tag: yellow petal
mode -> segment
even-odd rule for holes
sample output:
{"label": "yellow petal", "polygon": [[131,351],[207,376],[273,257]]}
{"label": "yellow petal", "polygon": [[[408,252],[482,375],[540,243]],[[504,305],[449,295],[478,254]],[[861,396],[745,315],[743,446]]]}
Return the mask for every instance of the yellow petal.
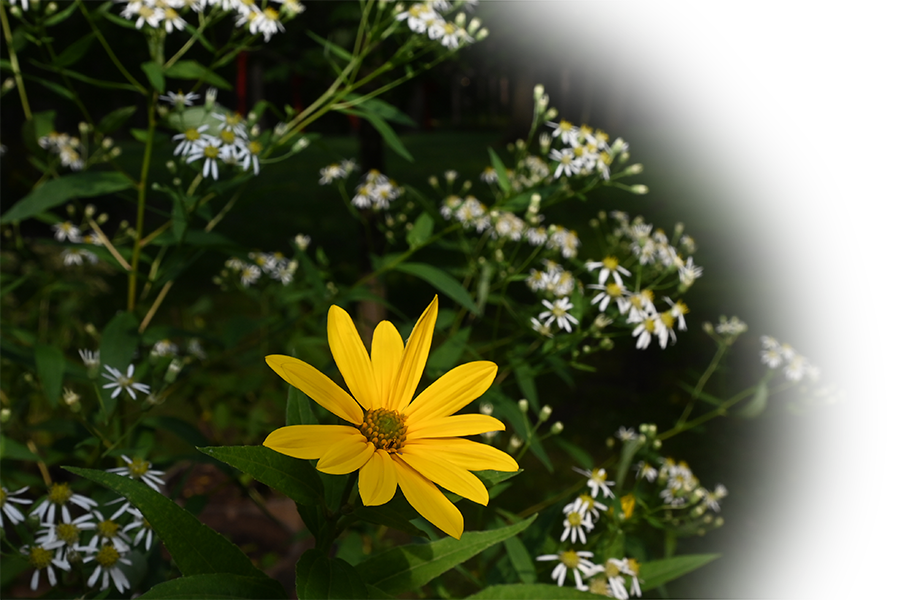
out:
{"label": "yellow petal", "polygon": [[305,393],[321,406],[344,420],[358,425],[362,423],[363,415],[362,410],[355,400],[344,390],[322,373],[310,365],[293,357],[282,355],[268,355],[266,359],[267,364],[280,376],[287,382]]}
{"label": "yellow petal", "polygon": [[394,495],[397,485],[397,474],[395,464],[387,452],[379,449],[375,451],[371,459],[360,469],[359,482],[359,490],[362,501],[365,506],[378,506],[390,501]]}
{"label": "yellow petal", "polygon": [[448,490],[472,501],[483,505],[487,505],[489,498],[487,490],[481,481],[474,475],[468,471],[430,452],[428,447],[420,445],[404,447],[402,458],[410,466],[417,470],[421,475]]}
{"label": "yellow petal", "polygon": [[492,383],[497,373],[497,365],[489,361],[475,361],[458,366],[445,374],[427,388],[413,401],[405,412],[409,418],[419,421],[424,421],[453,414],[486,392]]}
{"label": "yellow petal", "polygon": [[343,377],[345,382],[351,393],[364,409],[371,409],[377,397],[377,393],[369,355],[349,314],[338,306],[332,305],[328,313],[327,331],[328,343],[337,366]]}
{"label": "yellow petal", "polygon": [[404,446],[404,452],[413,450],[420,453],[424,451],[437,455],[465,469],[472,471],[488,470],[505,471],[517,471],[519,467],[515,460],[504,452],[492,446],[461,438],[437,438],[439,439],[408,440]]}
{"label": "yellow petal", "polygon": [[380,404],[373,404],[373,408],[379,408],[386,407],[392,393],[399,368],[404,347],[402,338],[394,325],[387,321],[381,321],[374,331],[372,345],[372,368],[377,390],[379,394]]}
{"label": "yellow petal", "polygon": [[335,425],[294,425],[280,428],[271,433],[262,444],[279,453],[302,459],[316,459],[322,457],[328,450],[350,438],[360,438],[365,440],[364,436],[354,427]]}
{"label": "yellow petal", "polygon": [[411,401],[417,387],[426,363],[432,340],[433,331],[438,311],[438,300],[436,296],[420,317],[414,327],[403,351],[398,374],[392,391],[390,403],[388,407],[402,412]]}
{"label": "yellow petal", "polygon": [[360,434],[353,437],[349,436],[331,447],[322,456],[316,466],[318,470],[326,473],[338,475],[349,473],[359,469],[370,460],[375,450],[374,445]]}
{"label": "yellow petal", "polygon": [[395,454],[393,458],[396,468],[398,483],[405,497],[410,504],[421,516],[452,537],[459,539],[463,531],[464,524],[462,515],[459,511],[432,482],[424,477]]}
{"label": "yellow petal", "polygon": [[416,439],[427,438],[441,438],[474,435],[494,431],[505,431],[505,425],[497,419],[488,415],[476,414],[466,414],[464,415],[454,415],[431,420],[424,423],[408,423],[407,439],[411,441]]}

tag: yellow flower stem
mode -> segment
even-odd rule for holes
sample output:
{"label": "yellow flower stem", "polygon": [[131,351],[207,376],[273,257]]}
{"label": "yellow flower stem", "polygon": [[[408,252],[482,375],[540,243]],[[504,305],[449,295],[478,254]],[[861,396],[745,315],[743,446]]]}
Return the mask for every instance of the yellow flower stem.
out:
{"label": "yellow flower stem", "polygon": [[4,6],[0,2],[0,22],[2,22],[2,28],[4,37],[7,43],[7,51],[9,55],[10,66],[12,68],[24,114],[27,121],[32,121],[32,115],[29,103],[25,89],[23,79],[18,61],[17,54],[14,49],[13,44],[12,33],[10,28],[6,11]]}

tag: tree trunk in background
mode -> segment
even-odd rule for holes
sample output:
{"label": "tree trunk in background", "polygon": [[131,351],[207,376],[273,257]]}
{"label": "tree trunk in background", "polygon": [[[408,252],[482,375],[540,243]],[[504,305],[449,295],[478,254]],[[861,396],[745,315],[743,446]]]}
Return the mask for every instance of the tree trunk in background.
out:
{"label": "tree trunk in background", "polygon": [[614,137],[620,134],[625,126],[625,105],[628,100],[628,85],[631,79],[631,68],[634,61],[634,54],[635,46],[634,41],[627,39],[619,48],[616,54],[616,61],[613,65],[613,70],[609,88],[609,101],[606,106],[606,122],[605,129]]}

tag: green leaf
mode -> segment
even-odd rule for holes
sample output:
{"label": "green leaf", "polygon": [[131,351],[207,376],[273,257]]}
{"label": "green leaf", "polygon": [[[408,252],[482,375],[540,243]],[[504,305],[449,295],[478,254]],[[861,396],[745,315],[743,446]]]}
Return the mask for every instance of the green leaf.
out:
{"label": "green leaf", "polygon": [[264,446],[223,446],[197,448],[201,452],[228,464],[251,476],[274,489],[283,493],[299,504],[312,505],[317,504],[324,494],[323,486],[317,472],[309,462],[284,455]]}
{"label": "green leaf", "polygon": [[187,511],[141,482],[127,477],[97,470],[72,467],[64,467],[68,471],[102,485],[124,496],[139,509],[150,524],[153,530],[163,541],[174,562],[184,576],[225,573],[259,579],[269,579],[264,573],[253,566],[249,558],[232,543],[220,534],[203,524]]}
{"label": "green leaf", "polygon": [[477,471],[471,472],[475,475],[484,483],[485,487],[490,490],[493,487],[518,475],[524,471],[520,468],[519,470],[509,472],[489,470]]}
{"label": "green leaf", "polygon": [[205,446],[209,444],[209,440],[192,424],[179,418],[171,416],[155,416],[145,418],[142,423],[145,426],[170,433],[175,435],[194,447],[199,446]]}
{"label": "green leaf", "polygon": [[428,283],[474,314],[480,316],[480,311],[465,288],[454,278],[441,269],[424,263],[402,263],[394,267],[394,270],[412,275]]}
{"label": "green leaf", "polygon": [[302,555],[296,566],[296,586],[298,600],[315,599],[369,598],[365,584],[353,567],[343,559],[337,558],[329,558],[322,550],[310,549]]}
{"label": "green leaf", "polygon": [[150,599],[236,599],[280,599],[286,597],[285,591],[277,581],[269,578],[249,577],[225,573],[216,573],[183,577],[158,584],[139,597]]}
{"label": "green leaf", "polygon": [[102,133],[110,133],[117,130],[133,115],[137,107],[133,105],[120,108],[113,111],[104,117],[97,125],[96,130]]}
{"label": "green leaf", "polygon": [[329,52],[348,62],[352,60],[352,56],[350,52],[328,40],[325,39],[311,31],[307,30],[307,34],[314,40],[325,48],[325,55],[327,56]]}
{"label": "green leaf", "polygon": [[387,145],[399,155],[410,162],[414,162],[413,157],[405,147],[391,126],[380,116],[374,112],[367,109],[363,103],[354,109],[345,108],[336,110],[343,113],[357,116],[365,119],[369,121],[381,135]]}
{"label": "green leaf", "polygon": [[567,441],[559,436],[554,436],[554,442],[562,449],[582,468],[586,470],[591,470],[593,467],[593,460],[589,453],[588,453],[578,446]]}
{"label": "green leaf", "polygon": [[632,439],[625,442],[622,450],[619,463],[617,467],[616,478],[615,478],[617,489],[621,489],[628,472],[630,466],[636,452],[642,444],[639,439]]}
{"label": "green leaf", "polygon": [[301,391],[293,386],[289,386],[285,419],[286,425],[318,424],[318,420],[313,413],[309,398]]}
{"label": "green leaf", "polygon": [[73,174],[49,181],[34,190],[10,208],[0,219],[0,223],[4,224],[16,221],[21,221],[75,198],[93,197],[112,193],[130,188],[132,184],[128,177],[118,172],[102,172],[98,171]]}
{"label": "green leaf", "polygon": [[455,333],[436,349],[429,354],[427,364],[428,375],[433,379],[437,379],[441,375],[448,371],[459,362],[468,341],[471,331],[471,327],[465,327]]}
{"label": "green leaf", "polygon": [[57,407],[62,391],[63,375],[65,368],[65,358],[62,351],[57,347],[44,344],[37,344],[34,348],[34,355],[37,372],[45,394],[52,407]]}
{"label": "green leaf", "polygon": [[173,200],[171,216],[172,224],[172,232],[178,244],[182,244],[188,225],[188,218],[183,199],[176,196]]}
{"label": "green leaf", "polygon": [[365,582],[374,586],[388,594],[395,595],[418,589],[436,577],[478,554],[484,550],[513,536],[527,528],[538,515],[534,515],[528,519],[503,528],[485,531],[463,533],[460,540],[448,538],[424,544],[413,544],[391,549],[367,560],[357,565],[357,570]]}
{"label": "green leaf", "polygon": [[522,582],[528,584],[532,584],[536,582],[536,569],[530,554],[523,543],[517,535],[504,540],[504,544],[507,555]]}
{"label": "green leaf", "polygon": [[423,531],[410,522],[420,515],[412,508],[401,494],[395,494],[394,498],[385,504],[377,506],[365,506],[355,509],[354,515],[364,521],[393,528],[415,536],[425,536]]}
{"label": "green leaf", "polygon": [[523,395],[528,401],[533,410],[538,411],[540,410],[538,394],[535,383],[533,371],[532,367],[527,362],[518,362],[514,367],[514,373],[519,389]]}
{"label": "green leaf", "polygon": [[54,82],[49,81],[37,76],[25,75],[24,78],[29,81],[33,81],[62,97],[74,102],[76,98],[72,91],[65,87]]}
{"label": "green leaf", "polygon": [[160,93],[164,93],[166,87],[164,70],[160,64],[152,61],[148,61],[141,64],[142,69],[146,75],[150,83],[155,90]]}
{"label": "green leaf", "polygon": [[35,153],[40,153],[45,151],[39,145],[38,140],[54,131],[56,111],[50,110],[33,113],[31,120],[24,123],[22,131],[22,135],[23,141],[28,149]]}
{"label": "green leaf", "polygon": [[504,193],[508,193],[511,187],[506,171],[506,168],[502,161],[493,149],[489,148],[488,149],[492,165],[496,172],[499,186]]}
{"label": "green leaf", "polygon": [[[392,105],[378,98],[370,98],[357,105],[364,107],[372,112],[377,114],[386,120],[410,127],[417,127],[418,124],[410,117]],[[349,102],[361,96],[352,93],[345,96]]]}
{"label": "green leaf", "polygon": [[69,46],[58,55],[52,64],[58,67],[63,67],[68,66],[76,62],[83,57],[94,41],[94,33],[92,32],[81,38]]}
{"label": "green leaf", "polygon": [[424,212],[418,216],[412,228],[407,233],[406,238],[407,244],[412,248],[417,248],[422,246],[432,234],[434,227],[434,219],[428,214]]}
{"label": "green leaf", "polygon": [[640,565],[639,575],[642,582],[642,590],[651,590],[667,582],[682,576],[699,568],[720,557],[720,554],[697,554],[678,556],[666,559],[647,562]]}
{"label": "green leaf", "polygon": [[[145,143],[150,139],[150,132],[145,129],[141,129],[131,128],[129,131],[138,142]],[[168,137],[158,131],[154,131],[153,136],[153,144],[163,144],[168,141]]]}
{"label": "green leaf", "polygon": [[744,418],[755,418],[761,415],[764,411],[766,407],[769,393],[768,388],[767,381],[764,380],[760,382],[754,395],[741,409],[735,412],[736,416]]}
{"label": "green leaf", "polygon": [[595,599],[599,597],[589,592],[583,592],[571,587],[560,587],[556,585],[530,583],[532,584],[514,584],[490,586],[466,598],[476,600],[520,600],[526,598],[530,600],[558,600]]}
{"label": "green leaf", "polygon": [[165,76],[178,79],[203,81],[221,89],[229,90],[233,88],[226,80],[208,68],[193,60],[183,60],[176,63],[165,70]]}
{"label": "green leaf", "polygon": [[0,435],[0,459],[8,459],[26,461],[37,461],[38,457],[34,454],[25,446],[7,437]]}
{"label": "green leaf", "polygon": [[49,17],[44,21],[44,25],[50,27],[65,21],[74,11],[78,7],[78,2],[71,2],[68,7],[60,11]]}

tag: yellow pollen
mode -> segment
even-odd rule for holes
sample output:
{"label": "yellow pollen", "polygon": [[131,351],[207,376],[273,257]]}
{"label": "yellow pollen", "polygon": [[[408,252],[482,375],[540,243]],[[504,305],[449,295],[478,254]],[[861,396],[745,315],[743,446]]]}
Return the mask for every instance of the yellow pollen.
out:
{"label": "yellow pollen", "polygon": [[653,333],[655,330],[655,321],[652,319],[647,319],[644,321],[644,325],[647,332]]}
{"label": "yellow pollen", "polygon": [[634,295],[629,298],[629,299],[632,304],[637,308],[640,308],[642,305],[642,300],[640,295]]}
{"label": "yellow pollen", "polygon": [[32,567],[38,570],[46,568],[51,564],[52,558],[52,552],[40,546],[33,546],[29,549],[28,560]]}
{"label": "yellow pollen", "polygon": [[75,525],[71,523],[61,523],[56,526],[56,534],[58,538],[62,540],[68,545],[74,545],[78,540],[80,529]]}
{"label": "yellow pollen", "polygon": [[654,295],[652,291],[653,290],[646,289],[641,292],[641,296],[647,301],[649,302],[653,300],[654,299]]}
{"label": "yellow pollen", "polygon": [[670,312],[666,312],[660,315],[660,319],[667,328],[672,329],[675,321],[675,317]]}
{"label": "yellow pollen", "polygon": [[605,257],[602,262],[604,266],[611,271],[616,270],[619,264],[619,260],[615,257]]}
{"label": "yellow pollen", "polygon": [[573,147],[573,152],[576,157],[581,157],[584,153],[584,148],[579,146],[574,148]]}
{"label": "yellow pollen", "polygon": [[612,157],[606,152],[602,152],[600,155],[600,160],[605,164],[609,165],[612,161]]}
{"label": "yellow pollen", "polygon": [[226,130],[222,130],[219,135],[223,142],[230,144],[234,143],[236,137],[234,133],[231,131]]}
{"label": "yellow pollen", "polygon": [[225,119],[225,123],[231,126],[235,126],[240,124],[242,118],[240,114],[236,113],[231,115],[226,115]]}
{"label": "yellow pollen", "polygon": [[137,479],[146,474],[152,464],[141,458],[135,458],[132,462],[128,467],[131,477]]}
{"label": "yellow pollen", "polygon": [[640,563],[636,560],[632,558],[628,558],[627,562],[629,569],[633,572],[635,576],[638,576],[640,571]]}
{"label": "yellow pollen", "polygon": [[254,140],[254,141],[249,142],[248,147],[249,152],[254,155],[258,155],[262,150],[262,146],[259,142]]}
{"label": "yellow pollen", "polygon": [[581,515],[577,512],[573,511],[567,515],[567,520],[570,526],[575,527],[580,527],[582,524],[582,519]]}
{"label": "yellow pollen", "polygon": [[201,138],[200,132],[195,128],[191,128],[186,130],[184,134],[186,140],[191,141],[195,141]]}
{"label": "yellow pollen", "polygon": [[60,505],[65,504],[71,497],[73,493],[69,487],[68,483],[63,483],[61,484],[52,484],[48,496],[49,501],[55,504]]}
{"label": "yellow pollen", "polygon": [[450,34],[454,33],[455,27],[453,24],[449,23],[445,23],[444,26],[444,33],[446,34]]}
{"label": "yellow pollen", "polygon": [[570,131],[574,128],[572,123],[565,120],[561,120],[559,124],[559,130],[564,131]]}
{"label": "yellow pollen", "polygon": [[97,530],[100,535],[105,538],[114,538],[116,535],[120,526],[112,520],[107,519],[97,524]]}
{"label": "yellow pollen", "polygon": [[574,569],[577,568],[580,562],[580,558],[575,550],[570,549],[560,553],[560,562],[570,569]]}
{"label": "yellow pollen", "polygon": [[268,7],[262,11],[264,15],[267,19],[274,21],[278,19],[278,11],[277,11],[271,7]]}
{"label": "yellow pollen", "polygon": [[611,297],[618,297],[622,296],[622,287],[615,283],[609,283],[606,287],[607,294]]}
{"label": "yellow pollen", "polygon": [[96,560],[99,565],[107,569],[115,565],[119,561],[120,555],[118,551],[111,545],[104,545],[98,552],[96,556]]}
{"label": "yellow pollen", "polygon": [[607,478],[607,475],[604,469],[594,469],[592,475],[592,480],[599,482],[605,482]]}
{"label": "yellow pollen", "polygon": [[4,506],[6,502],[7,498],[7,494],[5,490],[0,489],[0,507]]}
{"label": "yellow pollen", "polygon": [[393,453],[401,450],[406,439],[407,428],[405,424],[406,416],[393,410],[379,408],[367,412],[364,421],[359,427],[360,432],[377,448]]}
{"label": "yellow pollen", "polygon": [[209,158],[217,158],[219,154],[219,150],[215,146],[209,145],[204,148],[204,155]]}
{"label": "yellow pollen", "polygon": [[619,575],[620,571],[619,567],[611,560],[607,560],[604,566],[605,571],[607,578],[611,578],[615,577]]}
{"label": "yellow pollen", "polygon": [[599,595],[608,596],[612,595],[609,590],[606,579],[602,577],[596,577],[590,581],[589,590],[591,593]]}
{"label": "yellow pollen", "polygon": [[582,493],[579,497],[582,503],[586,505],[588,510],[593,509],[595,501],[590,495],[589,493]]}
{"label": "yellow pollen", "polygon": [[686,314],[690,312],[687,306],[683,302],[679,300],[674,304],[672,311],[675,312],[676,310],[682,315]]}

